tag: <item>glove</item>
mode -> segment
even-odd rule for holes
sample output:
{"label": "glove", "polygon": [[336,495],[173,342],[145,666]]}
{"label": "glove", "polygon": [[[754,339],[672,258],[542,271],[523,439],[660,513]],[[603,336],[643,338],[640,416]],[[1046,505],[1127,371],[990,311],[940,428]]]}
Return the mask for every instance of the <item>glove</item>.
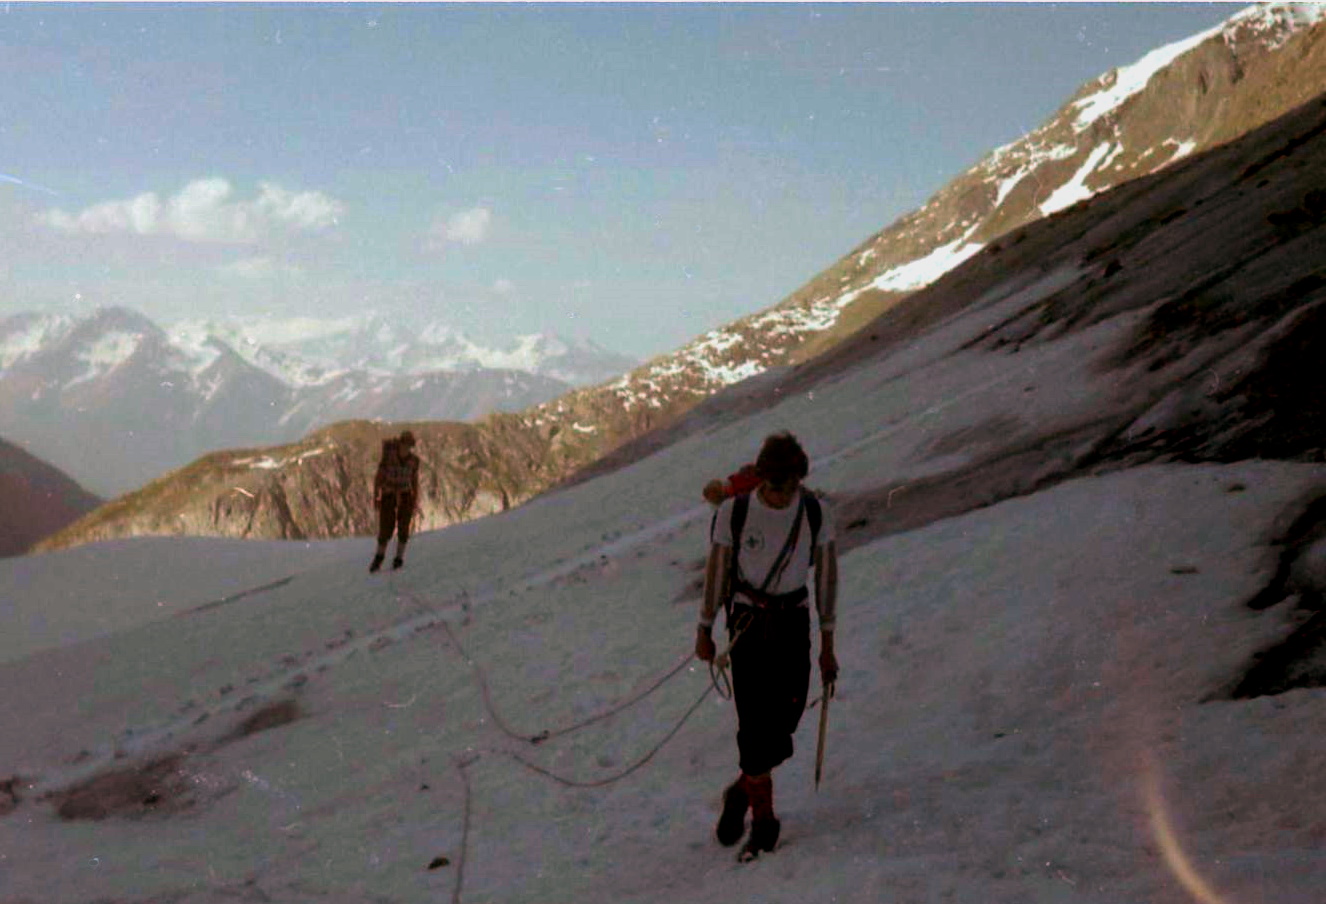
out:
{"label": "glove", "polygon": [[710,630],[703,627],[698,627],[695,646],[695,655],[697,659],[706,662],[712,662],[716,654],[716,646],[712,638]]}
{"label": "glove", "polygon": [[818,661],[823,683],[827,685],[835,682],[838,675],[838,665],[835,654],[830,650],[821,650]]}

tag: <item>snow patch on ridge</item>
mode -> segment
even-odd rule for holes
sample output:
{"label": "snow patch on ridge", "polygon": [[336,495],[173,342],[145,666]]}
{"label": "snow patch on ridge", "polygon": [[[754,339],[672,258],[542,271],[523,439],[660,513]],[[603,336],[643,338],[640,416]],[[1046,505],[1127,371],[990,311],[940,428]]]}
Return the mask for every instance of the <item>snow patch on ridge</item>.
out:
{"label": "snow patch on ridge", "polygon": [[172,363],[176,364],[196,378],[220,358],[221,352],[211,340],[211,336],[205,331],[184,326],[168,333],[168,342],[173,352]]}
{"label": "snow patch on ridge", "polygon": [[1094,196],[1096,191],[1087,187],[1085,183],[1087,178],[1098,169],[1104,168],[1116,156],[1123,150],[1123,145],[1107,143],[1095,147],[1074,177],[1055,190],[1039,207],[1042,215],[1047,216]]}
{"label": "snow patch on ridge", "polygon": [[1270,50],[1279,49],[1295,31],[1314,26],[1326,18],[1326,3],[1268,3],[1244,8],[1219,25],[1190,37],[1153,50],[1134,63],[1114,70],[1100,80],[1108,86],[1072,104],[1080,110],[1073,126],[1080,133],[1093,123],[1117,109],[1130,98],[1145,89],[1152,77],[1182,56],[1212,38],[1221,37],[1228,43],[1232,40],[1231,32],[1238,27],[1247,27],[1264,34],[1263,41]]}
{"label": "snow patch on ridge", "polygon": [[1175,150],[1168,163],[1174,163],[1190,155],[1197,147],[1197,142],[1191,140],[1182,142],[1171,139],[1164,143],[1164,147],[1175,146]]}
{"label": "snow patch on ridge", "polygon": [[[659,409],[665,389],[659,382],[688,375],[702,387],[717,389],[750,379],[770,369],[777,345],[767,341],[782,336],[800,336],[833,328],[844,309],[870,287],[891,292],[907,292],[926,287],[982,250],[985,244],[968,241],[981,222],[956,224],[969,227],[964,235],[924,256],[886,271],[870,284],[838,295],[818,298],[807,305],[777,307],[748,318],[741,333],[733,328],[712,329],[697,341],[673,355],[611,383],[607,388],[616,393],[627,409],[643,405]],[[744,360],[731,360],[733,350],[745,351]],[[739,348],[745,343],[751,343],[750,348]]]}
{"label": "snow patch on ridge", "polygon": [[25,327],[8,335],[0,336],[0,371],[41,350],[67,333],[73,321],[69,317],[58,315],[48,315],[31,318]]}
{"label": "snow patch on ridge", "polygon": [[[1283,46],[1296,31],[1313,26],[1326,19],[1326,4],[1316,3],[1280,2],[1248,7],[1230,18],[1229,26],[1241,25],[1259,33],[1268,34],[1263,39],[1268,49],[1277,50]],[[1231,39],[1227,28],[1225,35],[1226,42]]]}
{"label": "snow patch on ridge", "polygon": [[[1045,164],[1073,157],[1079,150],[1074,144],[1046,143],[1041,129],[991,152],[974,170],[997,180],[995,187],[995,198],[991,206],[990,214],[998,210],[1013,191],[1027,176],[1032,175]],[[1008,161],[1021,158],[1011,169],[1004,169]]]}
{"label": "snow patch on ridge", "polygon": [[1223,24],[1183,40],[1164,46],[1152,51],[1133,64],[1116,69],[1101,79],[1109,83],[1107,87],[1072,104],[1080,110],[1073,126],[1078,133],[1085,131],[1090,125],[1118,108],[1130,98],[1145,89],[1151,78],[1178,58],[1211,38],[1220,34],[1229,25]]}
{"label": "snow patch on ridge", "polygon": [[327,447],[320,447],[291,456],[280,458],[269,456],[261,456],[232,460],[231,465],[246,465],[252,470],[275,470],[283,468],[293,463],[297,465],[308,459],[322,455],[331,450]]}
{"label": "snow patch on ridge", "polygon": [[891,269],[875,279],[871,285],[880,290],[897,292],[917,290],[929,285],[976,254],[984,248],[984,244],[967,242],[969,234],[935,249],[923,257]]}
{"label": "snow patch on ridge", "polygon": [[738,364],[722,366],[712,365],[706,368],[706,375],[712,380],[724,386],[741,382],[762,372],[766,367],[758,361],[749,360]]}
{"label": "snow patch on ridge", "polygon": [[85,372],[64,384],[66,389],[80,383],[94,379],[119,366],[129,359],[138,348],[143,338],[141,334],[124,331],[110,331],[99,337],[78,353],[77,359],[88,367]]}

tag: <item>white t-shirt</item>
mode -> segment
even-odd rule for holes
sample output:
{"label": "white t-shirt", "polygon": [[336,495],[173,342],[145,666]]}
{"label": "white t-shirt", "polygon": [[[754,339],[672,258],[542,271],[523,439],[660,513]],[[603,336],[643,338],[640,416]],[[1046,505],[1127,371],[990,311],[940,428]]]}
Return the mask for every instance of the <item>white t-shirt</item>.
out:
{"label": "white t-shirt", "polygon": [[[759,491],[751,492],[747,518],[741,534],[741,549],[738,556],[739,578],[757,588],[762,586],[792,530],[794,517],[801,513],[800,494],[784,509],[773,509],[762,502]],[[803,517],[795,548],[791,551],[785,567],[766,589],[767,593],[775,595],[793,592],[807,585],[812,558],[809,518]],[[732,544],[731,522],[734,499],[730,498],[722,503],[717,514],[712,542],[730,548]],[[820,548],[835,540],[833,520],[829,505],[819,500],[823,518],[816,540]],[[802,487],[798,494],[809,492]]]}

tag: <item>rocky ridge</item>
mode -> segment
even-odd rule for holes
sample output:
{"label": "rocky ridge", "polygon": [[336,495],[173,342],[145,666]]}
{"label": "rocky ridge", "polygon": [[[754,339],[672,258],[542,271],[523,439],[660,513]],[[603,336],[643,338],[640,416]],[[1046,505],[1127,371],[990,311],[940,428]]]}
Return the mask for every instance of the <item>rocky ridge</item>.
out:
{"label": "rocky ridge", "polygon": [[526,417],[539,426],[569,419],[582,423],[599,409],[621,410],[608,431],[614,437],[635,432],[629,422],[656,425],[725,387],[773,368],[798,364],[827,349],[909,295],[929,285],[1014,230],[1254,130],[1326,91],[1326,8],[1307,4],[1273,4],[1244,9],[1216,28],[1158,50],[1129,67],[1113,70],[1079,89],[1050,120],[1021,139],[991,152],[941,189],[923,206],[876,233],[776,306],[706,334],[676,352],[654,360],[606,386],[574,392],[536,408]]}

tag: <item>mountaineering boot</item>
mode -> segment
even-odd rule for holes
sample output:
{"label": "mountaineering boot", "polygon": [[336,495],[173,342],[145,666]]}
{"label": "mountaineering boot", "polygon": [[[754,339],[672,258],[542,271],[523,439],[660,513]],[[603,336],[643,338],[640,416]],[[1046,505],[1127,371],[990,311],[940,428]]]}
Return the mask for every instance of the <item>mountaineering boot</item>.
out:
{"label": "mountaineering boot", "polygon": [[779,837],[781,825],[773,810],[771,774],[766,774],[755,778],[746,778],[746,785],[749,796],[752,813],[752,822],[750,835],[738,857],[741,862],[747,862],[758,857],[761,852],[773,851]]}
{"label": "mountaineering boot", "polygon": [[384,559],[384,554],[380,552],[376,553],[370,564],[369,569],[370,573],[377,572],[380,568]]}
{"label": "mountaineering boot", "polygon": [[393,559],[392,566],[393,570],[398,570],[403,566],[404,562],[403,558],[398,555]]}
{"label": "mountaineering boot", "polygon": [[746,776],[743,774],[723,792],[723,808],[716,830],[717,840],[723,845],[729,847],[737,843],[745,832],[745,815],[749,805],[749,798],[746,788]]}
{"label": "mountaineering boot", "polygon": [[757,858],[761,852],[772,852],[776,845],[780,831],[780,822],[775,816],[764,819],[753,820],[750,835],[738,856],[739,862],[748,862]]}

